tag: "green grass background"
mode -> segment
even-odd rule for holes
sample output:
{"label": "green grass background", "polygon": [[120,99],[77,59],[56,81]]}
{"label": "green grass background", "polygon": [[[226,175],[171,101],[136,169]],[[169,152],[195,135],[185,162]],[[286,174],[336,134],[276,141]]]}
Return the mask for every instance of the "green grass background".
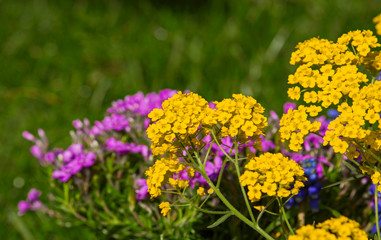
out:
{"label": "green grass background", "polygon": [[0,0],[0,189],[0,239],[91,239],[91,234],[82,228],[62,228],[56,226],[55,221],[39,214],[28,214],[20,218],[16,214],[18,201],[26,198],[27,191],[31,188],[48,189],[38,162],[29,152],[30,144],[21,137],[22,130],[34,132],[40,127],[46,130],[53,146],[67,147],[70,141],[71,120],[88,118],[92,121],[102,118],[105,111],[112,101],[141,90],[145,93],[166,88],[195,91],[208,100],[219,100],[240,92],[255,97],[268,109],[281,110],[286,99],[286,87],[287,75],[296,69],[288,64],[291,52],[298,42],[317,36],[334,40],[346,31],[360,29],[373,29],[372,18],[381,12],[381,0],[317,0],[313,1],[301,0],[192,0],[85,1],[54,1],[40,0],[22,1]]}

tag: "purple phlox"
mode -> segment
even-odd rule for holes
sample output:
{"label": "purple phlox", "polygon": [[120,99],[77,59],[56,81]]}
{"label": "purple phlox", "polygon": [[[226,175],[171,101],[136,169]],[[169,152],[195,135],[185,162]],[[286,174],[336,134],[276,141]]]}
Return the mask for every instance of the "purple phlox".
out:
{"label": "purple phlox", "polygon": [[20,201],[18,204],[18,211],[19,209],[18,215],[21,216],[25,214],[28,210],[34,211],[39,209],[43,206],[41,202],[39,200],[40,195],[41,197],[41,193],[39,190],[35,189],[31,189],[28,194],[27,200],[25,201]]}
{"label": "purple phlox", "polygon": [[277,122],[279,121],[279,117],[276,113],[275,111],[271,110],[270,113],[270,119],[271,119]]}
{"label": "purple phlox", "polygon": [[26,140],[34,142],[36,139],[34,136],[34,135],[27,131],[23,131],[22,135]]}
{"label": "purple phlox", "polygon": [[148,187],[146,179],[141,178],[137,180],[134,185],[136,190],[135,191],[136,195],[136,199],[138,200],[142,200],[146,198],[147,198],[148,194]]}
{"label": "purple phlox", "polygon": [[125,143],[114,138],[109,138],[106,142],[106,150],[110,151],[114,151],[118,153],[119,154],[125,154],[130,153],[141,154],[146,160],[151,154],[151,153],[149,149],[146,145],[138,145],[134,143]]}
{"label": "purple phlox", "polygon": [[85,153],[83,147],[82,143],[74,143],[66,150],[62,154],[62,160],[65,165],[61,166],[59,170],[53,171],[53,179],[59,179],[63,182],[67,181],[74,175],[80,171],[84,168],[91,167],[95,163],[96,155],[94,152],[89,152]]}
{"label": "purple phlox", "polygon": [[285,103],[283,107],[284,109],[284,113],[289,113],[287,112],[291,109],[294,110],[296,109],[296,105],[297,104],[288,102],[286,103]]}
{"label": "purple phlox", "polygon": [[267,152],[271,149],[275,149],[276,147],[275,143],[273,141],[265,139],[261,139],[262,152]]}
{"label": "purple phlox", "polygon": [[37,139],[34,135],[27,131],[23,131],[22,135],[25,139],[34,143],[34,144],[30,149],[30,151],[34,157],[35,157],[39,160],[42,165],[44,165],[44,152],[47,146],[47,138],[45,133],[42,129],[38,129],[38,134],[41,139]]}
{"label": "purple phlox", "polygon": [[135,114],[138,114],[142,116],[146,116],[155,108],[160,108],[163,101],[173,96],[178,91],[167,89],[163,89],[158,94],[154,93],[150,93],[145,96],[141,91],[133,95],[128,95],[122,100],[117,100],[112,103],[112,107],[107,110],[108,114],[117,113],[124,113],[131,112]]}
{"label": "purple phlox", "polygon": [[31,154],[42,161],[44,156],[43,152],[39,146],[38,145],[34,145],[30,148],[30,152],[33,153]]}
{"label": "purple phlox", "polygon": [[95,121],[95,125],[92,127],[90,132],[91,134],[96,136],[102,134],[104,130],[105,131],[111,130],[120,131],[124,130],[128,132],[129,131],[130,131],[129,121],[125,115],[122,115],[118,113],[114,113],[110,116],[106,116],[102,121],[103,122],[97,121]]}
{"label": "purple phlox", "polygon": [[319,128],[319,133],[321,136],[325,136],[325,134],[328,129],[329,122],[326,118],[325,116],[321,116],[316,119],[316,120],[321,123],[320,130]]}
{"label": "purple phlox", "polygon": [[321,147],[321,144],[325,141],[321,137],[313,133],[309,133],[305,138],[303,145],[305,150],[309,152],[312,148],[316,148],[317,149]]}
{"label": "purple phlox", "polygon": [[89,134],[90,132],[90,128],[89,130],[90,124],[90,123],[88,119],[86,118],[82,121],[78,119],[74,120],[72,123],[72,124],[76,129],[78,133],[82,133],[84,132],[85,134]]}
{"label": "purple phlox", "polygon": [[213,109],[217,109],[216,106],[217,105],[213,102],[210,102],[209,104],[209,108]]}
{"label": "purple phlox", "polygon": [[121,115],[117,113],[115,113],[110,116],[106,116],[102,122],[103,130],[110,130],[123,131],[121,130],[129,131],[130,129],[129,125],[129,121],[126,117],[125,115]]}
{"label": "purple phlox", "polygon": [[144,128],[146,131],[149,126],[151,122],[151,121],[148,117],[146,118],[145,118],[143,123],[144,127]]}

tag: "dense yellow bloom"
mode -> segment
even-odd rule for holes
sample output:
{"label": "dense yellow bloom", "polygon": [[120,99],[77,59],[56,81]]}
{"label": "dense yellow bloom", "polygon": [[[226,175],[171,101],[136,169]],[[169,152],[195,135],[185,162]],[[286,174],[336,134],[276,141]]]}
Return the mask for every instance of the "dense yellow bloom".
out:
{"label": "dense yellow bloom", "polygon": [[316,227],[309,225],[304,226],[297,230],[295,235],[289,236],[288,240],[313,240],[317,239],[332,240],[339,240],[343,239],[350,240],[368,240],[366,232],[360,229],[360,225],[355,221],[349,219],[343,216],[337,218],[332,218],[316,225]]}
{"label": "dense yellow bloom", "polygon": [[205,190],[203,187],[199,187],[197,190],[197,194],[201,196],[202,196],[206,195]]}
{"label": "dense yellow bloom", "polygon": [[161,203],[160,203],[159,207],[161,210],[161,214],[164,216],[166,216],[169,211],[171,210],[170,203],[168,202],[163,202]]}
{"label": "dense yellow bloom", "polygon": [[312,122],[308,120],[308,116],[307,112],[311,112],[309,114],[317,116],[310,111],[321,111],[321,109],[317,109],[313,110],[312,107],[308,108],[299,105],[298,109],[290,109],[287,113],[283,115],[280,121],[280,125],[281,127],[279,131],[281,138],[283,142],[287,140],[291,141],[289,146],[292,151],[298,151],[302,149],[302,145],[304,141],[304,137],[311,132],[315,132],[319,130],[321,123],[317,121]]}
{"label": "dense yellow bloom", "polygon": [[[374,156],[378,156],[381,149],[381,116],[381,81],[370,81],[365,73],[361,72],[363,69],[370,70],[372,75],[378,75],[381,68],[381,52],[373,49],[381,46],[377,41],[371,30],[356,30],[344,34],[338,38],[336,42],[315,38],[310,39],[298,44],[291,56],[290,63],[299,67],[288,78],[289,87],[288,94],[290,98],[296,100],[300,99],[303,103],[299,106],[297,110],[293,110],[282,116],[280,123],[280,133],[282,141],[290,141],[289,148],[294,151],[300,151],[304,136],[318,130],[318,123],[308,121],[309,117],[316,117],[325,108],[335,108],[342,114],[330,123],[324,137],[324,144],[332,145],[334,152],[346,154],[350,160],[362,154],[363,165],[361,169],[365,173],[372,174],[374,165],[377,161]],[[381,30],[381,14],[374,19],[377,30]]]}
{"label": "dense yellow bloom", "polygon": [[[152,143],[151,147],[152,149],[153,155],[161,155],[165,153],[176,153],[181,150],[180,147],[192,146],[196,147],[203,143],[197,140],[197,136],[200,131],[208,131],[208,127],[217,123],[217,119],[216,110],[210,109],[207,101],[195,93],[189,93],[185,94],[179,92],[171,98],[162,103],[162,109],[155,109],[148,115],[154,123],[149,126],[147,130],[147,134]],[[199,127],[203,124],[203,128]]]}
{"label": "dense yellow bloom", "polygon": [[253,140],[254,140],[264,133],[263,129],[267,126],[267,119],[263,115],[264,109],[255,99],[251,97],[247,97],[241,94],[233,94],[233,99],[225,99],[219,102],[215,102],[217,110],[216,113],[217,117],[217,121],[221,126],[221,136],[224,137],[229,136],[234,137],[238,135],[242,141],[247,140],[249,136]]}
{"label": "dense yellow bloom", "polygon": [[[378,81],[373,84],[364,87],[359,90],[358,94],[353,97],[351,106],[346,103],[341,104],[338,109],[341,113],[339,117],[338,117],[329,124],[328,129],[324,138],[324,144],[331,144],[336,152],[344,153],[348,151],[350,153],[348,157],[353,160],[354,148],[355,150],[354,143],[357,145],[364,145],[368,147],[368,151],[371,151],[376,154],[381,150],[381,141],[380,137],[381,133],[380,127],[381,121],[380,117],[381,107],[381,82]],[[364,157],[363,160],[367,160],[371,163],[375,160],[371,154]],[[373,126],[372,130],[363,127],[367,124]],[[351,152],[348,148],[352,148]]]}
{"label": "dense yellow bloom", "polygon": [[172,176],[176,174],[185,169],[185,166],[181,164],[175,157],[170,157],[166,158],[162,158],[156,161],[154,165],[147,170],[145,174],[148,176],[147,183],[148,187],[148,191],[151,197],[157,197],[161,195],[161,188],[163,185],[168,183],[175,187],[183,188],[188,186],[188,181],[184,180],[174,179]]}
{"label": "dense yellow bloom", "polygon": [[306,181],[302,167],[292,160],[291,160],[279,153],[275,154],[270,153],[266,153],[258,157],[253,156],[249,157],[249,162],[245,167],[246,169],[239,179],[242,186],[248,186],[248,197],[253,202],[260,200],[263,194],[270,196],[287,197],[291,195],[291,192],[289,189],[293,188],[292,193],[297,194],[300,188],[304,186],[303,181]]}

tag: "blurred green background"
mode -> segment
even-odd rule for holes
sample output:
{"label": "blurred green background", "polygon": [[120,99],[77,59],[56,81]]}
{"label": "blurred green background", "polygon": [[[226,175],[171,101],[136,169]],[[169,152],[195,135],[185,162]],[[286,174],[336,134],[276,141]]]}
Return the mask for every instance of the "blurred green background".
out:
{"label": "blurred green background", "polygon": [[88,118],[92,121],[103,118],[103,114],[112,101],[141,90],[145,93],[166,88],[183,90],[187,89],[198,93],[208,100],[219,100],[239,92],[255,97],[267,108],[280,112],[285,101],[287,75],[295,69],[288,63],[291,52],[298,42],[317,36],[334,40],[346,31],[360,29],[373,29],[372,18],[381,12],[381,1],[377,0],[317,0],[313,1],[303,0],[229,0],[105,1],[50,1],[38,0],[24,1],[0,0],[0,101],[3,105],[0,109],[0,211],[0,239],[91,239],[91,235],[85,229],[57,227],[54,221],[40,214],[28,214],[20,218],[17,214],[17,201],[25,199],[29,188],[47,189],[38,161],[29,154],[30,144],[21,137],[22,130],[34,132],[39,128],[45,129],[53,146],[66,147],[70,141],[71,120]]}

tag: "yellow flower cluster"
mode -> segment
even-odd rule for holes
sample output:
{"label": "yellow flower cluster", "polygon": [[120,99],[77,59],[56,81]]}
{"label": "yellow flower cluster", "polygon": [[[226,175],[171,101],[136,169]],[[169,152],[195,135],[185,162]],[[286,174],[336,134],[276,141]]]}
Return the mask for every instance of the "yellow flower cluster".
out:
{"label": "yellow flower cluster", "polygon": [[[329,144],[334,147],[335,152],[344,153],[347,151],[348,158],[352,159],[360,154],[356,150],[356,146],[362,145],[367,146],[368,150],[376,153],[377,151],[381,150],[381,129],[380,131],[381,121],[380,115],[381,109],[381,82],[378,81],[373,84],[361,88],[357,94],[352,97],[353,102],[351,106],[345,102],[338,106],[338,111],[342,113],[334,120],[330,124],[324,138],[324,144]],[[372,156],[373,155],[365,154],[363,160],[367,160],[371,163],[376,161]],[[363,128],[368,125],[367,129]]]}
{"label": "yellow flower cluster", "polygon": [[311,123],[308,119],[307,112],[311,111],[311,107],[309,108],[301,105],[296,110],[290,109],[287,114],[284,114],[280,121],[280,125],[281,127],[279,131],[282,141],[290,140],[289,148],[294,151],[299,151],[302,147],[304,137],[311,132],[315,132],[319,130],[321,123],[317,121]]}
{"label": "yellow flower cluster", "polygon": [[[314,38],[298,44],[291,57],[290,63],[300,65],[294,74],[289,75],[288,82],[291,86],[288,91],[289,97],[294,100],[300,100],[304,103],[296,110],[290,111],[282,116],[280,132],[282,141],[290,140],[290,150],[299,151],[305,135],[318,130],[318,124],[309,122],[307,117],[316,117],[324,108],[328,108],[334,105],[341,114],[338,118],[331,122],[324,138],[324,144],[333,146],[334,151],[340,153],[347,153],[350,159],[359,156],[358,145],[369,146],[371,151],[377,151],[381,149],[380,132],[378,126],[380,126],[380,83],[370,83],[366,75],[358,70],[364,67],[374,72],[381,70],[381,53],[371,49],[381,46],[371,31],[367,30],[356,30],[342,35],[334,42],[323,39]],[[381,15],[375,20],[381,21]]]}
{"label": "yellow flower cluster", "polygon": [[374,24],[375,22],[375,27],[378,35],[381,35],[381,14],[379,14],[379,15],[374,18],[373,19]]}
{"label": "yellow flower cluster", "polygon": [[375,184],[377,187],[377,189],[380,193],[381,191],[381,176],[380,172],[376,171],[372,174],[371,179],[374,185]]}
{"label": "yellow flower cluster", "polygon": [[[147,175],[148,179],[147,178],[148,191],[151,197],[157,197],[161,195],[161,188],[163,185],[168,183],[172,185],[173,187],[184,188],[188,186],[188,180],[174,179],[174,174],[178,174],[186,168],[185,166],[181,164],[175,157],[162,158],[156,161],[154,165],[148,169],[145,173]],[[194,177],[194,169],[188,167],[187,172],[189,177]]]}
{"label": "yellow flower cluster", "polygon": [[295,235],[289,236],[288,240],[310,240],[314,239],[335,240],[339,240],[343,239],[348,240],[368,240],[366,232],[360,229],[360,225],[357,222],[342,216],[338,218],[332,218],[316,225],[316,227],[309,225],[304,226],[297,230]]}
{"label": "yellow flower cluster", "polygon": [[201,196],[202,196],[206,195],[205,190],[203,187],[199,187],[197,190],[197,194]]}
{"label": "yellow flower cluster", "polygon": [[161,203],[160,203],[159,207],[161,210],[161,214],[164,216],[166,216],[169,211],[171,210],[170,203],[168,202],[163,202]]}
{"label": "yellow flower cluster", "polygon": [[224,137],[229,136],[233,137],[238,135],[238,138],[243,142],[250,137],[254,140],[258,139],[259,143],[259,136],[263,134],[263,128],[267,126],[267,119],[263,115],[264,109],[255,99],[251,97],[247,97],[241,94],[233,94],[233,99],[225,99],[220,102],[216,102],[216,106],[217,110],[216,114],[218,123],[221,125],[221,136]]}
{"label": "yellow flower cluster", "polygon": [[302,167],[292,160],[291,160],[279,153],[275,154],[271,153],[266,153],[258,157],[253,156],[249,157],[249,163],[245,166],[246,170],[241,176],[239,180],[242,186],[248,186],[248,197],[253,202],[260,200],[263,194],[270,196],[287,197],[293,194],[298,194],[300,188],[304,186],[303,182],[307,180],[305,176]]}
{"label": "yellow flower cluster", "polygon": [[162,103],[162,109],[154,109],[148,116],[154,123],[149,126],[147,130],[147,134],[152,143],[151,148],[154,155],[161,155],[165,153],[176,153],[181,146],[199,146],[201,143],[197,140],[197,136],[200,130],[200,125],[203,124],[202,131],[207,131],[207,127],[216,124],[216,112],[214,109],[210,109],[207,101],[200,96],[194,93],[183,94],[182,92],[179,92],[171,98]]}

